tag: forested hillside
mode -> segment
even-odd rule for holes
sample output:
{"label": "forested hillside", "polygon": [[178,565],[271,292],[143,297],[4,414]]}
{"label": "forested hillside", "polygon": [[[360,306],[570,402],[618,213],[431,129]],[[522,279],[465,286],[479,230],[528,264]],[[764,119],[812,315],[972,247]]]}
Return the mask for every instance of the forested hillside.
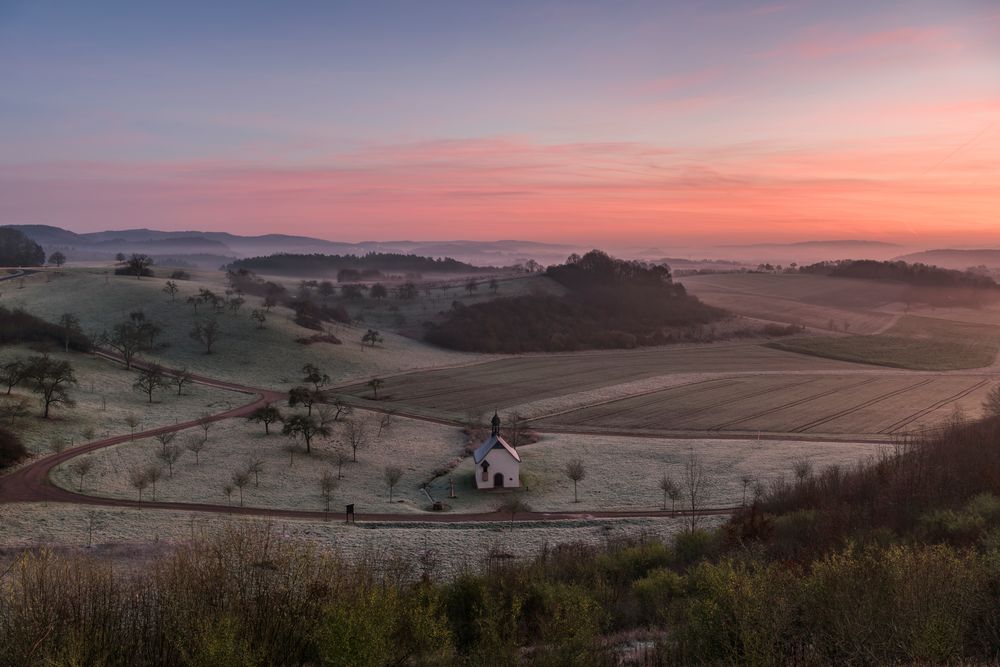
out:
{"label": "forested hillside", "polygon": [[852,260],[845,260],[836,262],[823,262],[801,267],[799,272],[841,277],[902,282],[916,286],[933,287],[963,287],[994,288],[998,286],[991,277],[967,271],[959,271],[919,263],[913,264],[900,261]]}
{"label": "forested hillside", "polygon": [[45,263],[45,253],[42,247],[18,230],[6,227],[0,227],[0,266],[14,267],[23,266],[39,266]]}
{"label": "forested hillside", "polygon": [[706,305],[686,292],[683,285],[673,282],[669,267],[616,259],[595,249],[582,257],[573,256],[567,263],[549,268],[546,275],[568,289],[565,296],[529,295],[497,299],[487,303],[465,306],[456,302],[444,323],[429,326],[426,336],[428,341],[448,348],[468,351],[501,352],[556,351],[603,348],[625,348],[663,344],[684,339],[690,335],[690,329],[722,319],[726,312]]}

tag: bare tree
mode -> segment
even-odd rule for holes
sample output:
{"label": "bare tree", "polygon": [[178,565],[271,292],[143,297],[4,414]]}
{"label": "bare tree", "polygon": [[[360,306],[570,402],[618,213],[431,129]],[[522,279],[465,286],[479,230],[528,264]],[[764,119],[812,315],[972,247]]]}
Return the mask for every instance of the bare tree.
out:
{"label": "bare tree", "polygon": [[330,436],[332,431],[328,425],[310,416],[294,415],[285,419],[282,431],[283,434],[292,438],[302,438],[306,446],[306,453],[311,455],[311,445],[313,438],[318,437],[326,438]]}
{"label": "bare tree", "polygon": [[378,421],[378,429],[376,439],[381,439],[383,432],[388,431],[393,422],[394,412],[389,410],[382,414]]}
{"label": "bare tree", "polygon": [[158,453],[159,458],[168,466],[169,472],[169,477],[172,478],[173,466],[181,457],[184,451],[179,447],[173,444],[166,446]]}
{"label": "bare tree", "polygon": [[14,425],[15,420],[29,416],[30,412],[29,404],[27,399],[23,397],[7,396],[3,396],[0,402],[0,420],[4,420],[9,422],[9,424]]}
{"label": "bare tree", "polygon": [[746,507],[747,501],[747,489],[753,484],[755,480],[754,476],[747,474],[741,475],[742,491],[742,505]]}
{"label": "bare tree", "polygon": [[507,418],[507,426],[506,430],[510,445],[517,449],[520,444],[526,429],[526,420],[519,412],[515,411],[510,414]]}
{"label": "bare tree", "polygon": [[665,472],[658,482],[659,487],[663,492],[663,509],[667,510],[667,499],[670,498],[671,502],[671,511],[675,510],[676,501],[680,496],[680,489],[677,483],[668,475]]}
{"label": "bare tree", "polygon": [[207,442],[207,438],[195,436],[188,439],[185,444],[186,449],[194,454],[196,458],[196,465],[200,464],[200,453],[205,449]]}
{"label": "bare tree", "polygon": [[137,279],[141,279],[142,275],[149,271],[149,267],[153,265],[153,260],[149,255],[138,253],[134,253],[125,261],[129,272],[135,275]]}
{"label": "bare tree", "polygon": [[246,463],[246,469],[248,473],[253,474],[255,488],[259,487],[259,475],[263,472],[265,463],[263,459],[257,452],[251,454]]}
{"label": "bare tree", "polygon": [[365,424],[356,420],[346,421],[345,436],[352,451],[352,461],[357,462],[357,451],[365,447],[368,443],[368,436]]}
{"label": "bare tree", "polygon": [[221,334],[220,328],[217,320],[213,318],[201,322],[197,322],[189,334],[191,338],[201,343],[205,348],[206,354],[211,354],[213,346],[216,344]]}
{"label": "bare tree", "polygon": [[319,481],[320,491],[321,495],[324,501],[325,511],[329,514],[333,494],[337,486],[337,480],[329,470],[324,471]]}
{"label": "bare tree", "polygon": [[227,498],[227,504],[231,505],[231,497],[234,490],[233,484],[228,483],[223,486],[223,491]]}
{"label": "bare tree", "polygon": [[154,463],[147,466],[144,472],[151,487],[152,499],[154,502],[156,498],[156,484],[162,477],[163,468]]}
{"label": "bare tree", "polygon": [[794,461],[792,466],[796,479],[801,483],[812,474],[812,464],[807,458],[799,458]]}
{"label": "bare tree", "polygon": [[250,481],[250,473],[244,470],[240,470],[233,473],[231,479],[233,485],[239,489],[240,507],[243,507],[244,499],[244,489]]}
{"label": "bare tree", "polygon": [[478,290],[478,284],[475,280],[471,280],[466,283],[465,288],[469,295]]}
{"label": "bare tree", "polygon": [[982,405],[985,416],[993,418],[1000,417],[1000,384],[992,388],[988,393],[985,398]]}
{"label": "bare tree", "polygon": [[58,361],[43,355],[30,357],[27,361],[25,367],[25,378],[32,391],[39,394],[43,407],[43,418],[48,419],[51,406],[58,404],[70,406],[76,404],[69,395],[68,386],[78,384],[74,371],[70,363],[66,361]]}
{"label": "bare tree", "polygon": [[183,388],[185,385],[193,383],[193,375],[185,368],[179,370],[172,374],[171,379],[172,383],[177,389],[177,395],[181,397]]}
{"label": "bare tree", "polygon": [[338,447],[334,452],[334,459],[337,465],[337,480],[342,479],[342,469],[343,465],[351,460],[346,451]]}
{"label": "bare tree", "polygon": [[147,337],[140,324],[133,320],[128,320],[114,326],[111,333],[104,332],[99,337],[99,343],[111,348],[119,353],[126,365],[126,370],[130,370],[135,356],[145,345]]}
{"label": "bare tree", "polygon": [[330,382],[330,377],[320,369],[311,363],[306,363],[302,369],[303,377],[302,382],[312,384],[316,393],[319,393],[324,386]]}
{"label": "bare tree", "polygon": [[197,420],[198,425],[203,431],[205,440],[208,440],[209,433],[213,425],[213,420],[211,414],[206,412],[202,412]]}
{"label": "bare tree", "polygon": [[134,440],[135,432],[140,423],[139,418],[135,414],[130,412],[123,418],[124,423],[130,428],[131,434],[131,439]]}
{"label": "bare tree", "polygon": [[367,386],[371,388],[373,392],[373,399],[377,401],[378,399],[378,390],[385,384],[384,380],[378,378],[374,378],[368,381]]}
{"label": "bare tree", "polygon": [[148,488],[150,482],[145,469],[137,468],[133,468],[129,473],[129,481],[132,487],[138,491],[138,497],[140,508],[142,501],[142,494],[145,489]]}
{"label": "bare tree", "polygon": [[179,290],[177,283],[171,280],[167,280],[165,284],[163,291],[170,296],[171,301],[174,301]]}
{"label": "bare tree", "polygon": [[291,408],[301,405],[306,407],[308,416],[312,417],[312,410],[314,405],[323,401],[322,394],[315,392],[304,386],[296,386],[289,391],[288,404]]}
{"label": "bare tree", "polygon": [[692,533],[697,527],[699,518],[698,514],[703,509],[712,489],[714,482],[705,470],[701,458],[692,451],[684,465],[683,482],[689,504],[690,514],[690,529]]}
{"label": "bare tree", "polygon": [[269,405],[257,409],[247,417],[248,422],[261,423],[265,425],[265,434],[269,436],[269,427],[272,423],[281,422],[283,417],[279,409],[273,406]]}
{"label": "bare tree", "polygon": [[349,416],[353,411],[352,406],[346,402],[342,396],[335,396],[331,404],[335,412],[332,418],[333,421],[340,421],[342,416]]}
{"label": "bare tree", "polygon": [[137,377],[133,384],[133,389],[140,391],[146,394],[150,405],[153,401],[153,393],[158,389],[167,387],[167,379],[161,366],[157,364],[152,364],[144,368],[140,369]]}
{"label": "bare tree", "polygon": [[294,463],[294,455],[301,450],[296,440],[290,440],[283,445],[282,449],[289,454],[289,467],[292,467]]}
{"label": "bare tree", "polygon": [[0,382],[7,387],[6,394],[11,394],[13,388],[19,384],[25,377],[26,363],[21,360],[13,360],[3,364],[0,368]]}
{"label": "bare tree", "polygon": [[258,309],[253,309],[250,318],[256,322],[256,328],[259,330],[265,328],[265,324],[267,319],[266,313],[262,310]]}
{"label": "bare tree", "polygon": [[87,524],[88,542],[87,546],[88,548],[92,547],[94,530],[100,526],[100,521],[98,513],[92,510],[87,512]]}
{"label": "bare tree", "polygon": [[393,492],[394,488],[399,482],[403,474],[402,468],[395,466],[387,466],[384,470],[383,477],[389,489],[389,502],[391,503],[393,499]]}
{"label": "bare tree", "polygon": [[161,445],[161,451],[164,451],[170,443],[174,440],[176,436],[176,432],[172,431],[157,433],[154,437]]}
{"label": "bare tree", "polygon": [[518,496],[510,496],[497,506],[496,511],[500,513],[505,513],[510,515],[511,526],[517,514],[524,513],[532,511],[530,506]]}
{"label": "bare tree", "polygon": [[383,338],[379,331],[375,329],[368,329],[362,337],[362,345],[366,344],[371,347],[374,348],[376,344],[383,342]]}
{"label": "bare tree", "polygon": [[63,313],[58,320],[58,324],[61,330],[64,344],[64,351],[69,353],[69,347],[72,335],[81,333],[81,329],[79,319],[74,315],[70,313]]}
{"label": "bare tree", "polygon": [[84,478],[93,468],[94,462],[92,458],[88,457],[78,457],[72,461],[69,465],[70,470],[79,477],[79,486],[78,491],[83,492],[83,484]]}
{"label": "bare tree", "polygon": [[570,461],[566,464],[565,471],[566,476],[574,483],[574,503],[578,502],[577,484],[584,479],[586,475],[586,470],[583,461],[577,458]]}

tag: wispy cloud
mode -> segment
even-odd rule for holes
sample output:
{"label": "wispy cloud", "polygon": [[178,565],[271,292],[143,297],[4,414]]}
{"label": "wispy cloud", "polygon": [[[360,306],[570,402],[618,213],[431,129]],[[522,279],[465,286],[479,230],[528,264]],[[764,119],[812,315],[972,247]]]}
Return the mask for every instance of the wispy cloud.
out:
{"label": "wispy cloud", "polygon": [[838,56],[867,55],[878,52],[915,52],[923,54],[958,49],[962,44],[952,28],[945,26],[907,26],[882,31],[855,33],[820,27],[808,28],[801,36],[761,55],[772,58],[791,57],[819,60]]}

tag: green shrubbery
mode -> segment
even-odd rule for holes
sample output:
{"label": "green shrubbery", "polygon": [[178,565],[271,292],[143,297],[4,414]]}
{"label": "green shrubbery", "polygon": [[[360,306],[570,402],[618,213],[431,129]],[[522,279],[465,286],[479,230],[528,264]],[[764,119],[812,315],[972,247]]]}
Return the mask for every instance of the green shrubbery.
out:
{"label": "green shrubbery", "polygon": [[528,563],[493,566],[441,583],[416,575],[403,561],[342,560],[303,544],[282,542],[268,529],[237,529],[210,540],[179,548],[175,554],[137,573],[115,571],[105,563],[43,552],[24,556],[15,563],[0,589],[0,664],[215,665],[596,665],[613,664],[616,635],[652,637],[645,664],[837,664],[934,663],[990,659],[1000,651],[1000,623],[994,613],[1000,602],[1000,550],[986,541],[971,547],[911,544],[843,548],[808,563],[768,560],[758,549],[731,549],[725,557],[680,567],[676,551],[658,541],[616,544],[601,548],[567,544]]}

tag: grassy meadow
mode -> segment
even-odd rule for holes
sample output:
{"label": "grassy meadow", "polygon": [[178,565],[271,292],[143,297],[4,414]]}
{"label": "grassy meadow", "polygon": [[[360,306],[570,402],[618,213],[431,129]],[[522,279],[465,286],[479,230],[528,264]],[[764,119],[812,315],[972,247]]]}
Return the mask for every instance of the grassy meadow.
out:
{"label": "grassy meadow", "polygon": [[[260,308],[261,299],[247,296],[247,302],[236,315],[227,310],[216,317],[222,332],[212,354],[206,354],[203,346],[188,336],[196,321],[209,317],[208,308],[202,305],[196,312],[185,300],[203,288],[222,294],[226,288],[223,272],[193,271],[191,280],[176,281],[180,289],[174,300],[162,291],[167,280],[161,277],[137,279],[130,276],[115,276],[103,269],[74,269],[39,273],[26,278],[24,289],[9,285],[0,298],[4,306],[21,308],[52,322],[65,312],[78,316],[85,334],[95,335],[128,318],[130,312],[141,310],[163,329],[155,351],[141,354],[142,358],[157,361],[169,367],[187,367],[210,377],[262,387],[288,388],[298,382],[298,370],[307,362],[321,367],[337,382],[425,367],[445,366],[479,360],[478,356],[439,350],[423,343],[387,331],[381,332],[385,341],[373,348],[362,345],[361,338],[367,327],[327,324],[325,330],[343,342],[339,345],[329,343],[299,344],[295,340],[320,333],[294,324],[289,309],[274,307],[260,330],[249,316],[253,308]],[[157,276],[168,274],[166,269],[160,268]]]}
{"label": "grassy meadow", "polygon": [[769,346],[778,349],[845,361],[918,370],[955,370],[981,368],[995,365],[1000,350],[1000,326],[962,322],[906,314],[882,334],[857,336],[831,336],[805,337],[770,342]]}

